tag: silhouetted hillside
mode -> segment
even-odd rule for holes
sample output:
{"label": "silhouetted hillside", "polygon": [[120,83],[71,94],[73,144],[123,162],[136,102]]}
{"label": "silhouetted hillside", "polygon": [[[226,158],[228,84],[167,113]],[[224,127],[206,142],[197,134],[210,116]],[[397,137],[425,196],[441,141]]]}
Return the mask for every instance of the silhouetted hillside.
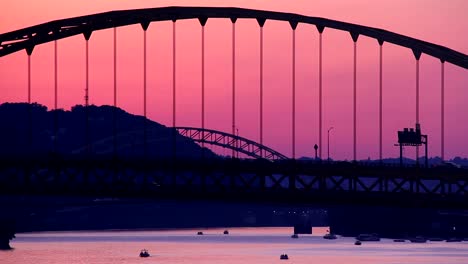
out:
{"label": "silhouetted hillside", "polygon": [[[38,104],[14,103],[0,104],[0,122],[2,126],[0,133],[0,155],[5,156],[34,154],[39,155],[52,153],[54,149],[55,118],[57,118],[58,131],[56,144],[58,153],[63,155],[74,154],[83,154],[86,150],[86,108],[80,105],[74,106],[71,111],[57,110],[48,111],[46,107]],[[144,155],[144,117],[130,114],[121,109],[110,106],[94,106],[89,106],[89,126],[91,147],[93,155],[113,155],[114,143],[113,137],[114,125],[114,110],[116,115],[117,147],[117,155],[122,156],[138,157]],[[147,127],[148,157],[172,157],[173,141],[173,130],[153,121],[147,120]],[[178,134],[176,134],[176,149],[177,157],[192,158],[201,157],[201,147],[189,139]],[[206,148],[204,156],[209,157],[217,156]],[[32,119],[32,128],[30,129],[30,119]],[[30,138],[30,130],[33,134]],[[31,149],[29,146],[31,140]]]}

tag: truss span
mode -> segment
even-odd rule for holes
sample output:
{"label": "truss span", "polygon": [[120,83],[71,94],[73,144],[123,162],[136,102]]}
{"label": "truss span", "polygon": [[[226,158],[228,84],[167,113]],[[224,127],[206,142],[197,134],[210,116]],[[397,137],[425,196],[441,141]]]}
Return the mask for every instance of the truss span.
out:
{"label": "truss span", "polygon": [[179,134],[183,136],[187,137],[199,143],[203,143],[220,146],[226,148],[231,149],[249,156],[253,158],[262,158],[270,160],[285,160],[289,158],[282,154],[272,149],[251,140],[224,132],[208,129],[197,128],[191,127],[175,127]]}
{"label": "truss span", "polygon": [[6,33],[0,35],[0,57],[25,49],[30,55],[36,45],[37,45],[72,36],[82,34],[89,39],[93,31],[135,24],[141,24],[145,31],[152,21],[175,21],[185,19],[199,19],[203,25],[210,18],[229,18],[234,24],[237,19],[256,19],[261,27],[268,20],[288,21],[294,30],[299,23],[314,24],[321,34],[325,28],[330,28],[349,32],[355,40],[361,35],[376,39],[380,45],[386,42],[411,49],[418,60],[422,53],[438,58],[443,62],[447,62],[468,69],[468,59],[467,55],[445,47],[381,29],[343,22],[324,18],[305,16],[297,14],[228,7],[162,7],[143,9],[114,11],[54,21]]}

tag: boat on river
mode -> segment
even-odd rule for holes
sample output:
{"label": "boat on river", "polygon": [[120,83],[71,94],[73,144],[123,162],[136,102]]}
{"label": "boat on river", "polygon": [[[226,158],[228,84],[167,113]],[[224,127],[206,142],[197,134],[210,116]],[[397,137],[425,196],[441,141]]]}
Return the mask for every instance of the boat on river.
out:
{"label": "boat on river", "polygon": [[148,251],[149,250],[144,249],[142,250],[141,251],[139,255],[141,257],[149,257],[150,255]]}
{"label": "boat on river", "polygon": [[357,240],[362,241],[380,241],[380,237],[376,234],[375,233],[371,234],[361,234],[356,237]]}
{"label": "boat on river", "polygon": [[332,240],[337,239],[337,236],[334,234],[328,233],[322,237],[325,239]]}

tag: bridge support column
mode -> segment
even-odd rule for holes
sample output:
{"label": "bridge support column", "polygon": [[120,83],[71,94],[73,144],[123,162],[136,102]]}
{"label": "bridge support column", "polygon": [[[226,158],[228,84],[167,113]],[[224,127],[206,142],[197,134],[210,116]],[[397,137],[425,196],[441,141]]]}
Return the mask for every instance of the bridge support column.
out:
{"label": "bridge support column", "polygon": [[318,147],[320,161],[322,161],[322,147],[323,149],[322,140],[322,107],[323,109],[322,102],[322,37],[324,29],[324,27],[322,26],[316,25],[317,29],[319,33],[319,127],[319,149]]}
{"label": "bridge support column", "polygon": [[[205,139],[204,138],[205,120],[205,25],[207,21],[207,17],[200,17],[199,21],[201,25],[201,117],[202,139]],[[201,145],[202,148],[201,155],[202,160],[206,159],[205,158],[205,145],[203,140],[202,140]],[[205,184],[205,178],[206,177],[202,176],[203,182],[202,180],[202,184]]]}
{"label": "bridge support column", "polygon": [[296,31],[295,31],[298,24],[298,22],[294,21],[290,21],[290,23],[292,30],[292,159],[295,159],[296,155],[296,101]]}
{"label": "bridge support column", "polygon": [[205,130],[204,132],[205,126],[205,25],[207,21],[207,18],[199,18],[200,23],[202,27],[201,28],[201,126],[202,130],[201,134],[202,138],[201,148],[202,146],[201,154],[202,164],[201,185],[203,191],[207,190],[207,179],[208,169],[207,171],[209,165],[205,158],[205,146],[204,142],[205,136]]}
{"label": "bridge support column", "polygon": [[54,130],[53,149],[53,153],[56,154],[57,152],[57,146],[58,126],[58,75],[58,44],[56,39],[54,42],[54,111]]}
{"label": "bridge support column", "polygon": [[[236,64],[235,55],[235,41],[236,43],[235,35],[236,37],[235,29],[235,25],[237,18],[231,18],[232,26],[232,135],[235,135],[236,129],[236,121],[235,123],[236,118],[235,113],[236,113],[235,106],[236,108],[235,93],[236,88],[235,81],[235,68]],[[235,155],[235,151],[233,148],[232,153],[232,157],[234,160]]]}
{"label": "bridge support column", "polygon": [[441,157],[442,163],[445,159],[445,120],[444,122],[445,116],[445,86],[444,88],[445,83],[444,64],[445,64],[443,60],[441,60]]}
{"label": "bridge support column", "polygon": [[[419,62],[419,57],[416,61],[416,124],[419,124],[420,122],[419,117],[419,113],[420,105],[419,107],[420,102],[419,97],[420,97],[419,84],[419,68],[420,63]],[[416,146],[416,165],[419,166],[419,146]]]}
{"label": "bridge support column", "polygon": [[144,178],[144,182],[146,186],[147,180],[147,174],[146,163],[148,158],[147,137],[147,128],[148,124],[147,115],[147,30],[149,26],[149,22],[145,22],[147,23],[142,23],[143,33],[143,112],[144,118],[143,145],[143,155],[145,163]]}
{"label": "bridge support column", "polygon": [[115,158],[117,155],[117,28],[114,27],[113,32],[113,90],[113,107],[114,105],[113,114],[113,154]]}
{"label": "bridge support column", "polygon": [[89,41],[90,40],[86,39],[85,46],[85,72],[86,76],[85,101],[85,110],[86,114],[85,121],[85,135],[86,153],[89,154],[90,150],[89,128]]}
{"label": "bridge support column", "polygon": [[33,134],[32,113],[33,109],[31,103],[31,58],[33,47],[27,49],[27,58],[28,64],[27,68],[28,76],[27,98],[28,106],[28,126],[27,137],[25,141],[27,142],[25,147],[24,152],[28,158],[28,162],[24,171],[25,173],[24,177],[25,185],[26,186],[25,190],[29,193],[32,186],[31,182],[32,170],[31,164],[30,160],[33,155]]}
{"label": "bridge support column", "polygon": [[143,31],[143,114],[144,118],[143,125],[143,166],[143,180],[142,189],[145,193],[149,193],[148,185],[149,187],[148,170],[148,148],[147,135],[148,131],[147,106],[147,30],[150,24],[150,23],[144,20],[141,24]]}
{"label": "bridge support column", "polygon": [[379,39],[378,41],[379,45],[379,158],[381,165],[383,162],[383,110],[383,45],[384,41]]}
{"label": "bridge support column", "polygon": [[[419,116],[420,105],[419,98],[419,93],[420,95],[419,88],[419,63],[422,52],[416,49],[412,49],[414,55],[416,60],[416,80],[415,84],[416,88],[416,103],[415,101],[416,109],[415,108],[416,116],[416,124],[418,124],[420,123]],[[416,166],[419,166],[419,146],[416,146]]]}
{"label": "bridge support column", "polygon": [[351,36],[353,40],[354,55],[353,68],[353,161],[357,161],[357,42],[359,35],[359,34],[352,32],[350,32]]}
{"label": "bridge support column", "polygon": [[[174,18],[173,23],[173,52],[172,56],[173,68],[173,95],[172,101],[173,111],[172,124],[175,129],[176,125],[176,21]],[[174,128],[173,130],[172,137],[172,146],[173,144],[172,151],[173,160],[172,164],[173,168],[172,177],[172,182],[173,188],[177,188],[176,159],[177,155],[176,153],[177,149],[176,148],[176,140],[177,132]]]}
{"label": "bridge support column", "polygon": [[114,189],[117,185],[120,189],[120,181],[118,175],[118,167],[117,169],[118,164],[117,141],[117,29],[118,28],[114,27],[113,32],[113,105],[114,109],[113,110],[113,157],[112,161],[113,173],[113,177]]}
{"label": "bridge support column", "polygon": [[33,111],[31,103],[32,103],[31,98],[32,97],[31,93],[31,58],[32,52],[34,47],[33,46],[30,48],[26,49],[28,58],[28,67],[27,65],[28,71],[28,82],[27,99],[29,111],[28,112],[28,133],[26,141],[27,142],[26,151],[29,156],[32,156],[33,133],[32,116],[32,111]]}
{"label": "bridge support column", "polygon": [[[259,132],[259,136],[260,144],[263,145],[263,27],[266,20],[264,19],[258,19],[257,17],[257,21],[260,27],[259,36],[260,47],[259,48],[260,52],[259,65],[259,95],[260,99],[259,104],[259,126],[260,124]],[[263,150],[260,150],[260,157],[263,157]]]}
{"label": "bridge support column", "polygon": [[89,156],[91,151],[90,139],[89,122],[89,40],[91,36],[92,32],[91,30],[88,30],[83,33],[84,34],[85,42],[85,97],[84,95],[85,103],[85,137],[86,151],[86,155]]}

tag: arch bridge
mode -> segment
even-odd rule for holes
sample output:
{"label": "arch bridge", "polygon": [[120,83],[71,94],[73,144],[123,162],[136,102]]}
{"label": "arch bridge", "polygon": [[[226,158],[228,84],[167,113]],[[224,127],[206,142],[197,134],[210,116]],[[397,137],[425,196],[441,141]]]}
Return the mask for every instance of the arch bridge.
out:
{"label": "arch bridge", "polygon": [[275,161],[276,160],[288,160],[289,158],[282,154],[268,147],[246,138],[220,131],[209,129],[205,129],[190,127],[174,127],[181,135],[189,138],[196,142],[204,144],[205,143],[231,149],[237,153],[241,153],[253,158],[263,158]]}
{"label": "arch bridge", "polygon": [[[418,168],[378,168],[360,167],[356,163],[330,164],[303,164],[295,159],[296,133],[295,32],[299,23],[315,25],[319,35],[319,52],[318,133],[319,157],[322,158],[323,109],[322,104],[322,36],[326,28],[335,29],[349,33],[354,44],[353,112],[353,161],[357,160],[357,124],[356,46],[360,35],[375,39],[379,47],[379,157],[382,162],[382,48],[384,43],[391,43],[412,50],[416,64],[416,110],[415,123],[419,123],[419,61],[422,54],[438,58],[441,64],[441,156],[444,160],[444,66],[446,62],[468,70],[468,56],[452,49],[385,30],[323,18],[288,13],[225,7],[164,7],[144,9],[115,11],[59,20],[0,34],[0,57],[24,50],[28,56],[28,103],[31,103],[31,72],[30,61],[35,46],[50,42],[55,42],[55,88],[54,105],[57,110],[57,40],[83,34],[85,41],[86,71],[85,105],[88,112],[89,100],[89,80],[88,43],[93,32],[114,27],[114,106],[117,110],[116,59],[116,28],[139,23],[143,30],[143,111],[145,120],[144,143],[146,147],[147,141],[146,31],[153,21],[173,21],[172,126],[181,134],[201,143],[207,143],[227,147],[255,158],[265,158],[280,161],[263,164],[262,160],[247,161],[229,160],[231,167],[209,165],[218,189],[212,189],[213,197],[223,197],[228,189],[236,198],[241,197],[247,192],[258,199],[268,194],[267,198],[300,201],[307,199],[319,201],[323,199],[336,200],[340,203],[351,201],[358,203],[381,203],[393,204],[395,199],[403,206],[410,201],[429,203],[437,201],[439,205],[466,207],[468,196],[468,179],[466,170],[450,169],[433,170]],[[166,164],[111,162],[104,164],[98,160],[74,161],[28,164],[21,160],[0,162],[0,171],[9,176],[20,178],[16,183],[6,179],[3,191],[21,190],[25,186],[33,188],[44,186],[40,191],[63,191],[62,185],[78,192],[85,192],[91,189],[89,179],[112,178],[110,182],[134,194],[147,187],[145,180],[154,179],[151,183],[158,183],[153,193],[166,192],[172,195],[185,195],[187,190],[197,186],[181,183],[180,179],[188,174],[201,179],[198,188],[190,189],[194,192],[203,195],[214,185],[207,182],[206,166],[197,161],[181,166],[174,161],[173,171],[166,168]],[[291,159],[263,145],[263,28],[267,20],[285,21],[291,26],[292,31],[291,136]],[[227,18],[232,22],[232,64],[232,134],[205,128],[204,57],[204,28],[209,18]],[[260,29],[260,58],[259,143],[255,142],[236,135],[235,68],[235,27],[237,19],[255,19]],[[193,18],[200,22],[202,42],[201,128],[181,127],[176,124],[176,21]],[[124,174],[129,170],[128,184],[118,185],[122,183],[119,174]],[[85,137],[89,145],[89,117],[87,112]],[[44,185],[34,184],[34,179],[41,179],[41,174],[45,175]],[[110,175],[109,177],[89,177],[92,173]],[[55,138],[57,138],[58,124],[56,118],[54,122]],[[114,140],[118,133],[114,114]],[[70,177],[61,182],[70,169],[74,171]],[[154,175],[148,175],[147,169],[152,166]],[[118,172],[115,165],[127,166]],[[31,130],[32,118],[28,118]],[[97,188],[108,185],[96,184]],[[109,184],[112,194],[114,185]],[[28,141],[33,141],[30,132]],[[187,188],[178,193],[180,187]]]}
{"label": "arch bridge", "polygon": [[[440,60],[442,81],[441,88],[441,145],[440,156],[444,160],[445,145],[444,120],[445,116],[444,109],[444,62],[450,63],[468,70],[468,56],[464,54],[446,47],[385,30],[377,28],[322,18],[289,13],[228,7],[168,7],[114,11],[58,20],[17,30],[0,35],[0,57],[22,50],[26,50],[29,64],[35,46],[45,43],[54,41],[57,48],[57,40],[83,34],[87,44],[93,32],[114,27],[114,106],[117,106],[116,94],[118,90],[115,83],[116,75],[116,28],[134,24],[140,24],[144,32],[144,69],[146,77],[146,32],[151,22],[162,21],[173,21],[174,40],[173,49],[175,45],[175,33],[176,21],[187,19],[197,19],[202,27],[202,54],[204,54],[204,27],[209,18],[225,18],[231,20],[233,27],[233,68],[235,64],[235,24],[238,19],[256,19],[260,28],[260,127],[259,144],[263,144],[263,46],[263,28],[267,20],[285,21],[290,24],[293,34],[293,47],[292,51],[293,63],[292,70],[293,74],[292,89],[292,137],[291,141],[292,159],[296,159],[295,80],[295,30],[299,23],[315,25],[319,34],[319,102],[318,107],[319,119],[317,127],[318,131],[318,145],[323,146],[322,66],[322,37],[324,30],[328,28],[348,32],[354,43],[353,115],[353,155],[352,160],[357,160],[357,129],[356,46],[360,35],[375,39],[380,47],[379,128],[379,159],[383,160],[382,133],[383,122],[382,105],[382,46],[386,42],[410,49],[413,53],[416,60],[416,110],[415,123],[420,123],[419,112],[419,61],[422,54],[434,57]],[[233,80],[232,97],[232,129],[231,134],[235,135],[236,128],[235,111],[235,81]],[[176,88],[174,83],[173,88],[173,116],[172,127],[176,127],[175,119],[176,111],[175,103],[176,99],[175,92]],[[85,90],[85,106],[89,105],[88,64],[86,64],[87,85]],[[202,84],[202,123],[200,127],[204,130],[204,84]],[[144,80],[144,113],[146,118],[146,79]],[[28,102],[31,103],[31,87],[29,79],[28,84]],[[55,106],[57,106],[57,87],[55,88]],[[57,65],[57,49],[55,49],[55,69]],[[88,47],[86,43],[86,61],[88,61]],[[318,155],[322,158],[322,148],[320,146]],[[175,49],[172,60],[175,65]],[[416,159],[420,160],[418,152]],[[173,75],[175,80],[175,66]],[[233,69],[233,78],[235,74]]]}
{"label": "arch bridge", "polygon": [[385,42],[412,49],[417,58],[423,53],[437,58],[444,62],[449,62],[464,68],[468,70],[468,59],[466,55],[442,46],[420,40],[385,30],[376,28],[317,17],[306,16],[297,14],[259,10],[227,7],[162,7],[143,9],[114,11],[54,21],[5,33],[0,35],[0,57],[25,49],[28,53],[32,53],[34,46],[60,39],[82,34],[89,39],[93,31],[136,24],[140,24],[145,32],[152,21],[174,21],[186,19],[199,19],[203,27],[209,18],[228,18],[234,23],[239,19],[256,19],[262,28],[268,19],[290,22],[291,27],[295,30],[299,23],[314,24],[321,34],[325,28],[335,29],[349,32],[356,43],[359,35],[363,35],[377,40],[381,46]]}

